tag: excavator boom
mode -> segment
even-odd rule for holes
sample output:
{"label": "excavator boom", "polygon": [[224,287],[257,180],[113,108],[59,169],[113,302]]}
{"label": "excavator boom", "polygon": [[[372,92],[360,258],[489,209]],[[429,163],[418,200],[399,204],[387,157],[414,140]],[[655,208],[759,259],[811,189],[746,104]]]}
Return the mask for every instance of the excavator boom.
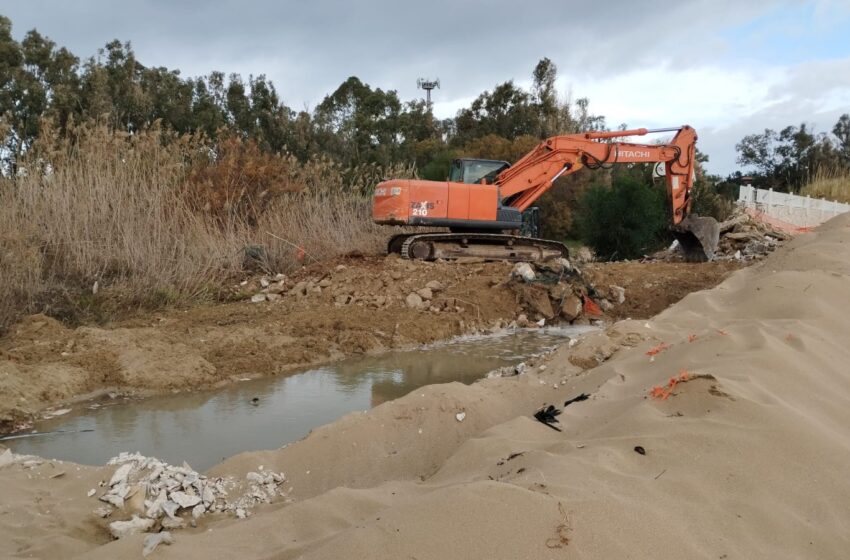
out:
{"label": "excavator boom", "polygon": [[[501,233],[519,229],[523,212],[548,191],[559,177],[579,171],[583,168],[596,169],[616,164],[645,163],[664,163],[668,197],[671,202],[671,227],[690,261],[712,259],[719,240],[719,227],[714,219],[693,217],[691,191],[695,174],[695,146],[697,135],[691,126],[666,129],[641,129],[605,132],[590,132],[552,137],[545,140],[511,166],[503,162],[491,162],[489,167],[480,160],[464,160],[476,163],[485,175],[480,177],[475,172],[455,174],[446,182],[406,180],[389,180],[376,186],[372,216],[377,223],[405,225],[424,225],[450,227],[456,238],[442,234],[440,241],[445,250],[447,244],[455,243],[454,255],[481,253],[481,249],[473,238],[475,234],[487,234],[488,243],[506,243],[504,252],[489,246],[483,250],[488,259],[502,253],[502,258],[524,259],[528,252],[514,250],[531,242],[526,239]],[[397,249],[405,256],[415,258],[436,258],[433,244],[428,245],[427,233],[391,240],[389,250]],[[614,141],[619,138],[676,131],[674,138],[667,144],[642,144]],[[413,253],[404,253],[412,246],[419,248]],[[565,255],[565,248],[558,250]]]}

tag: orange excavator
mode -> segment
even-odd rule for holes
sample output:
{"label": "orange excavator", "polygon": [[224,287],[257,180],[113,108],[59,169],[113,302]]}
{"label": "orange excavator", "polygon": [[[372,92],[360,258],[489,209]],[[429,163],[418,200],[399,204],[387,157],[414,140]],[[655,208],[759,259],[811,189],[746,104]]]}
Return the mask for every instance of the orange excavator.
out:
{"label": "orange excavator", "polygon": [[[376,186],[373,201],[373,220],[379,224],[450,228],[446,233],[407,233],[393,236],[388,243],[388,252],[400,254],[404,258],[429,260],[479,257],[489,260],[536,261],[569,255],[566,246],[559,242],[518,235],[523,226],[523,215],[561,176],[577,172],[582,168],[597,169],[614,164],[645,163],[664,163],[666,186],[672,209],[671,228],[689,261],[712,260],[719,241],[719,225],[713,218],[691,215],[691,191],[695,175],[695,156],[696,130],[687,126],[649,130],[645,128],[610,132],[593,132],[556,136],[546,139],[512,166],[509,162],[466,158],[453,160],[448,181],[407,180],[387,180]],[[667,144],[639,144],[613,141],[618,138],[676,131],[675,137]]]}

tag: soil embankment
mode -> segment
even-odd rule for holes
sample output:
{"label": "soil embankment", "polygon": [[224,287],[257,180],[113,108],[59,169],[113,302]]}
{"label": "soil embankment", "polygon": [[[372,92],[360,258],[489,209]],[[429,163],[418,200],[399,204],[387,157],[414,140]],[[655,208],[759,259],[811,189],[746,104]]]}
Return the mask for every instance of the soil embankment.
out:
{"label": "soil embankment", "polygon": [[[146,314],[105,326],[87,326],[71,329],[46,316],[29,316],[0,339],[0,433],[28,420],[44,408],[95,393],[111,392],[138,396],[219,386],[235,379],[280,374],[353,355],[428,343],[475,331],[503,327],[525,315],[529,323],[558,314],[549,301],[552,284],[528,285],[510,277],[511,263],[477,263],[459,264],[412,262],[393,257],[365,257],[311,265],[290,278],[279,281],[256,278],[237,288],[247,296],[257,294],[274,301],[244,302]],[[583,276],[565,275],[560,292],[571,294],[573,289],[586,289],[584,277],[606,297],[611,285],[624,285],[624,303],[613,302],[605,311],[607,318],[647,317],[683,297],[687,292],[715,285],[741,264],[734,262],[696,264],[656,263],[591,264]],[[540,293],[547,307],[540,309]]]}

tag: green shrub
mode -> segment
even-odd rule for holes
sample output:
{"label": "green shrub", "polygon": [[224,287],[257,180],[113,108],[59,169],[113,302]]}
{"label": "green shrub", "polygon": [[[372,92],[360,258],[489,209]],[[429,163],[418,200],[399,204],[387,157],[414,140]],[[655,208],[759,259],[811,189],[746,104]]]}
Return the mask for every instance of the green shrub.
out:
{"label": "green shrub", "polygon": [[594,249],[600,259],[616,260],[637,258],[660,247],[663,243],[668,219],[666,196],[663,189],[629,177],[615,178],[611,187],[595,186],[587,190],[579,201],[579,211],[576,217],[578,230],[582,241]]}

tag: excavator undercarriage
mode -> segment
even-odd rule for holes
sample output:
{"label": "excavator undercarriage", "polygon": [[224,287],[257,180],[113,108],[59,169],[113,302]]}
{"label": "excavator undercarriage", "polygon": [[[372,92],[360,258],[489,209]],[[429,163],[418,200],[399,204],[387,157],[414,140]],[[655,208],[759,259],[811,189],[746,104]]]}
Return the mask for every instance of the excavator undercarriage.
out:
{"label": "excavator undercarriage", "polygon": [[528,261],[542,261],[558,257],[569,258],[569,251],[565,245],[555,241],[495,233],[423,233],[421,234],[401,234],[393,236],[388,243],[388,254],[398,254],[407,259],[430,260],[444,259],[453,260],[466,257],[481,258],[485,260]]}

